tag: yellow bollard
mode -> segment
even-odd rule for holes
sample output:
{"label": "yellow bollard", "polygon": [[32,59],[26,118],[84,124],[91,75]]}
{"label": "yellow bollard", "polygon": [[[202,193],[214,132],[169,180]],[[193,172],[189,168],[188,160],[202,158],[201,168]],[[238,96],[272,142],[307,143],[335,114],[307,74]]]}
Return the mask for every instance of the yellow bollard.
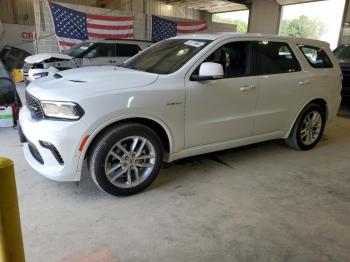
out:
{"label": "yellow bollard", "polygon": [[23,244],[20,221],[18,202],[13,163],[11,160],[0,157],[0,262],[23,262],[25,261]]}

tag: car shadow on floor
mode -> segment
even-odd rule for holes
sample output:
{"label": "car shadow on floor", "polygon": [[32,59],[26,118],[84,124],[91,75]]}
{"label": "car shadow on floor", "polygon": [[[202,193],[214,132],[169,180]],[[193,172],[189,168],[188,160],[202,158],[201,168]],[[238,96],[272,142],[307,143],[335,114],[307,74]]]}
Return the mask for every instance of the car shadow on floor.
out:
{"label": "car shadow on floor", "polygon": [[282,140],[274,140],[245,146],[210,153],[177,160],[171,163],[164,163],[160,173],[158,177],[150,187],[149,190],[160,188],[169,184],[176,180],[181,180],[181,177],[189,175],[189,172],[202,174],[218,168],[223,168],[230,172],[232,172],[235,168],[235,163],[249,162],[250,157],[257,157],[271,153],[273,155],[276,151],[291,150],[285,146]]}
{"label": "car shadow on floor", "polygon": [[338,116],[350,118],[350,100],[346,100],[348,101],[342,101],[338,114]]}

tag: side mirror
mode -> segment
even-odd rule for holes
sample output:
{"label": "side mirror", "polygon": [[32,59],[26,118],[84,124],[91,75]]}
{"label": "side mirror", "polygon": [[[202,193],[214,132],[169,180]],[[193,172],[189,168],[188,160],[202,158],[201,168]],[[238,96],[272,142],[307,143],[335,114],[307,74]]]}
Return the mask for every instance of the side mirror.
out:
{"label": "side mirror", "polygon": [[199,71],[199,75],[194,75],[190,78],[193,80],[200,81],[210,80],[221,79],[224,77],[224,72],[223,67],[222,65],[218,63],[209,62],[205,62],[201,64]]}

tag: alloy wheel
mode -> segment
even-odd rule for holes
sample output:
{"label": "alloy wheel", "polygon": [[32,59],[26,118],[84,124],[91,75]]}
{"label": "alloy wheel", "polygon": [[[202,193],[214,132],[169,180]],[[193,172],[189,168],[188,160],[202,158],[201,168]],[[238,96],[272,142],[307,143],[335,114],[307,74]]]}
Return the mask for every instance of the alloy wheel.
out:
{"label": "alloy wheel", "polygon": [[110,150],[107,155],[105,162],[105,172],[108,179],[115,186],[122,188],[129,188],[136,187],[148,178],[154,167],[156,160],[156,156],[154,147],[150,141],[143,137],[139,136],[131,136],[123,139],[116,143]]}
{"label": "alloy wheel", "polygon": [[310,111],[305,117],[302,123],[300,131],[300,138],[303,144],[307,145],[311,145],[312,144],[319,138],[322,128],[323,121],[322,118],[321,114],[317,111]]}

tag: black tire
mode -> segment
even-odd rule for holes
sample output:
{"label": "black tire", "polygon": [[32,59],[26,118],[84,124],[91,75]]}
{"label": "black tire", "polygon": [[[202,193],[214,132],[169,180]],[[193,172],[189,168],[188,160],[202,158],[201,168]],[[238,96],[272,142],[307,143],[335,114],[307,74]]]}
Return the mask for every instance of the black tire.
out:
{"label": "black tire", "polygon": [[[326,113],[323,107],[318,104],[312,103],[311,103],[304,108],[298,117],[295,123],[289,136],[285,141],[286,145],[290,147],[297,150],[309,150],[315,147],[323,136],[326,120]],[[316,139],[313,143],[309,144],[305,144],[302,140],[301,136],[301,132],[305,118],[312,112],[314,112],[314,111],[318,112],[321,116],[321,118],[322,122],[320,131],[317,138]]]}
{"label": "black tire", "polygon": [[[141,124],[135,123],[126,123],[112,128],[103,133],[99,138],[90,152],[89,157],[89,163],[88,163],[91,175],[93,180],[100,189],[110,194],[118,196],[128,196],[142,191],[152,183],[159,173],[163,157],[163,149],[161,141],[158,135],[151,129]],[[119,187],[111,182],[106,175],[105,166],[105,162],[111,149],[120,141],[131,136],[139,136],[145,138],[152,144],[155,152],[155,158],[152,171],[148,174],[146,179],[135,187],[123,188],[125,187]]]}

